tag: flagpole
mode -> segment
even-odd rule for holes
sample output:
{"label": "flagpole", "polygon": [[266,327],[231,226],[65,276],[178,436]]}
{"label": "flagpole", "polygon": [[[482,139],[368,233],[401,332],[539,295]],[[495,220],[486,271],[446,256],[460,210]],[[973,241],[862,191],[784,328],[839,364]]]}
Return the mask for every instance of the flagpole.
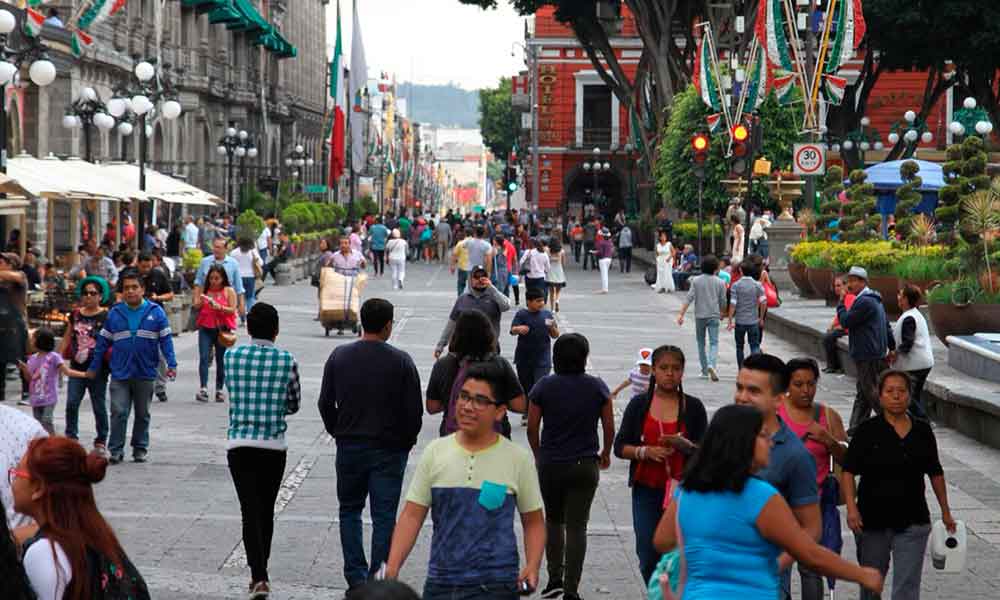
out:
{"label": "flagpole", "polygon": [[827,54],[829,50],[829,35],[832,28],[832,24],[837,4],[837,0],[830,0],[823,34],[820,45],[820,53],[816,65],[810,92],[810,96],[809,101],[811,105],[815,106],[818,96],[821,79],[823,75]]}
{"label": "flagpole", "polygon": [[722,111],[727,123],[727,127],[731,138],[732,132],[732,119],[730,113],[730,108],[724,98],[725,92],[724,86],[722,85],[721,72],[719,68],[718,60],[710,23],[706,22],[697,25],[704,28],[705,41],[709,46],[709,56],[712,63],[712,69],[721,98],[720,103],[722,107]]}
{"label": "flagpole", "polygon": [[[794,51],[794,62],[802,90],[806,90],[809,82],[805,70],[805,66],[799,49],[800,39],[798,35],[795,19],[795,14],[792,8],[789,0],[783,0],[782,4],[785,15],[785,21],[787,25],[787,30],[791,33],[792,43],[789,49]],[[811,123],[816,128],[815,116],[810,102],[804,102],[805,105],[803,129],[807,129]]]}

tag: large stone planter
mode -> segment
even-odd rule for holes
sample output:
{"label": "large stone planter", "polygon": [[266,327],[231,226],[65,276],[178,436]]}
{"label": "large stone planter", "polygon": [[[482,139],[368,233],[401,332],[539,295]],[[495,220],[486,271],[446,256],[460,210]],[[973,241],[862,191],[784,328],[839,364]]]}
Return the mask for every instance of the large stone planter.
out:
{"label": "large stone planter", "polygon": [[280,286],[285,285],[292,285],[294,282],[294,268],[291,261],[287,261],[276,266],[274,272],[276,284]]}
{"label": "large stone planter", "polygon": [[185,293],[174,298],[179,298],[178,319],[181,327],[177,330],[178,333],[188,331],[188,325],[190,320],[192,300],[190,294]]}
{"label": "large stone planter", "polygon": [[833,284],[836,274],[835,270],[828,268],[807,268],[806,273],[807,279],[813,291],[817,297],[829,300],[834,297]]}
{"label": "large stone planter", "polygon": [[176,296],[164,305],[165,312],[166,312],[171,330],[174,335],[178,335],[182,332],[184,323],[180,320],[181,300]]}
{"label": "large stone planter", "polygon": [[947,346],[947,336],[956,335],[972,335],[979,332],[988,331],[994,331],[1000,322],[1000,304],[967,304],[963,305],[949,304],[930,304],[930,313],[933,329],[936,336]]}
{"label": "large stone planter", "polygon": [[798,288],[799,292],[802,297],[815,297],[816,293],[810,284],[806,274],[807,269],[805,265],[800,263],[789,262],[788,267],[789,275],[794,285]]}
{"label": "large stone planter", "polygon": [[869,276],[868,287],[878,292],[882,298],[882,302],[887,314],[891,318],[896,318],[901,314],[901,310],[898,301],[897,293],[901,284],[899,279],[894,276]]}

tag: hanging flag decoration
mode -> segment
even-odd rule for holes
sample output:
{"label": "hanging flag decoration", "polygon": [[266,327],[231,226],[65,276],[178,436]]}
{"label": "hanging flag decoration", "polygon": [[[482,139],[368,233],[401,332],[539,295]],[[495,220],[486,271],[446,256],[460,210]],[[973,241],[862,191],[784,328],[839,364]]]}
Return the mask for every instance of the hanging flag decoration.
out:
{"label": "hanging flag decoration", "polygon": [[342,33],[340,15],[340,5],[338,0],[337,7],[337,32],[335,48],[333,59],[330,65],[330,95],[335,101],[332,132],[330,140],[331,156],[329,168],[329,184],[332,188],[342,175],[346,164],[346,150],[345,146],[346,132],[346,101],[347,95],[344,86],[344,77]]}
{"label": "hanging flag decoration", "polygon": [[706,121],[708,125],[710,133],[714,133],[718,128],[722,121],[723,113],[714,113],[706,117]]}
{"label": "hanging flag decoration", "polygon": [[707,29],[700,42],[695,59],[695,88],[704,103],[712,109],[718,111],[722,109],[722,102],[718,84],[712,71],[713,58],[711,50],[711,45],[708,41],[709,33]]}
{"label": "hanging flag decoration", "polygon": [[356,1],[353,6],[352,44],[350,78],[350,94],[354,99],[355,104],[350,123],[352,156],[352,170],[356,173],[361,172],[367,168],[367,160],[365,144],[365,125],[369,118],[362,110],[361,101],[361,92],[367,85],[367,66],[360,20]]}
{"label": "hanging flag decoration", "polygon": [[795,86],[797,78],[793,72],[773,78],[773,85],[775,93],[779,101],[783,104],[789,104],[793,100],[793,96],[792,92]]}
{"label": "hanging flag decoration", "polygon": [[770,74],[765,53],[761,51],[756,53],[756,57],[751,66],[751,71],[748,73],[749,77],[747,95],[745,102],[742,109],[745,112],[751,112],[760,106],[764,101],[767,94]]}
{"label": "hanging flag decoration", "polygon": [[785,14],[782,5],[782,0],[759,0],[758,11],[756,26],[756,34],[771,65],[786,71],[795,71],[786,32],[787,31]]}
{"label": "hanging flag decoration", "polygon": [[835,73],[839,68],[852,59],[866,32],[866,23],[864,19],[861,0],[840,0],[836,10],[835,21],[835,37],[830,44],[828,61],[824,67],[824,73]]}
{"label": "hanging flag decoration", "polygon": [[30,37],[37,37],[41,31],[46,17],[40,12],[27,7],[26,11],[23,30],[25,34]]}
{"label": "hanging flag decoration", "polygon": [[842,103],[847,85],[847,78],[826,74],[823,76],[824,88],[824,94],[827,101],[832,104],[837,105]]}
{"label": "hanging flag decoration", "polygon": [[71,46],[71,50],[74,56],[79,58],[85,50],[92,46],[94,41],[93,37],[84,31],[77,29],[72,32]]}
{"label": "hanging flag decoration", "polygon": [[89,8],[84,11],[77,22],[78,29],[87,29],[92,25],[100,22],[115,14],[126,5],[127,0],[94,0],[91,4]]}

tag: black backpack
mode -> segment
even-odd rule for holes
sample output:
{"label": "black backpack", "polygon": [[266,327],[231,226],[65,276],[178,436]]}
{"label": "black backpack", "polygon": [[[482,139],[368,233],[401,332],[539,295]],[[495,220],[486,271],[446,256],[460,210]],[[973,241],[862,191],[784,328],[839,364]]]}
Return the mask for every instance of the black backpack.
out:
{"label": "black backpack", "polygon": [[[127,557],[123,555],[124,570],[119,569],[112,560],[88,546],[87,551],[88,568],[91,582],[91,589],[88,600],[152,600],[147,587],[140,573]],[[25,542],[24,551],[32,544],[47,538],[40,532]]]}

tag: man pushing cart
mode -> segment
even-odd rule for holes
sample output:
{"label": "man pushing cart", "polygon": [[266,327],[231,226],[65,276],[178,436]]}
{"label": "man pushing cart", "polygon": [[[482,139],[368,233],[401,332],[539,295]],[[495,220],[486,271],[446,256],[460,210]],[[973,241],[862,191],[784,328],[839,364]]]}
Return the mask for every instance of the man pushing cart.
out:
{"label": "man pushing cart", "polygon": [[351,249],[349,238],[341,237],[338,251],[333,256],[330,267],[321,268],[320,279],[320,320],[328,337],[330,330],[336,328],[339,336],[343,334],[344,329],[349,327],[353,333],[360,334],[358,323],[362,292],[367,280],[365,273],[366,262],[362,253]]}

